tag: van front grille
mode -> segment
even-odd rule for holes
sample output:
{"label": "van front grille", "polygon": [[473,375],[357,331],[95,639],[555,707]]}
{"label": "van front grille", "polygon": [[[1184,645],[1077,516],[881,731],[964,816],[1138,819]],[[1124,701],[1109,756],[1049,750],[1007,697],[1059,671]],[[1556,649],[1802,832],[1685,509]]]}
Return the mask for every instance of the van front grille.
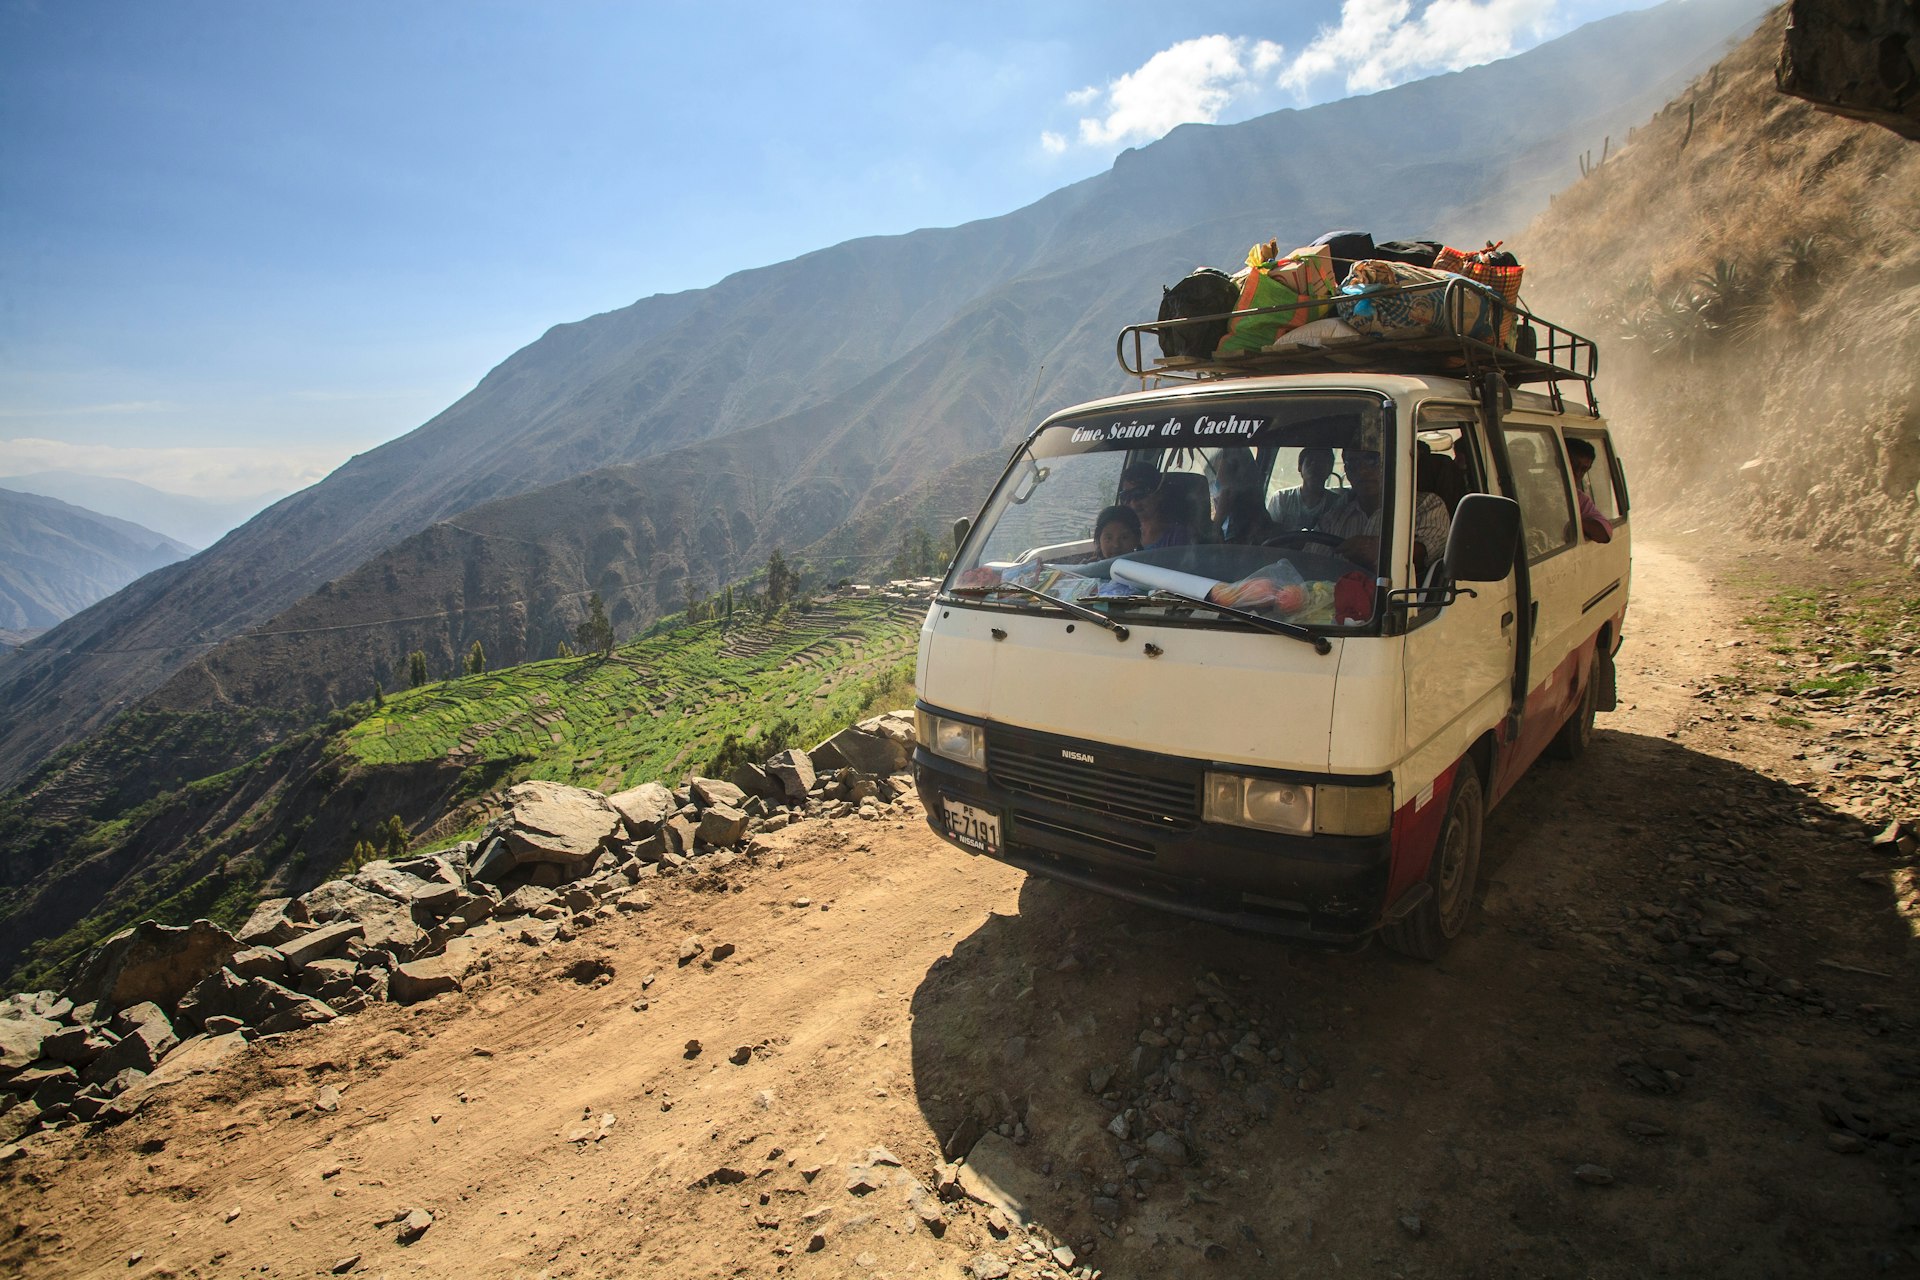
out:
{"label": "van front grille", "polygon": [[1149,862],[1154,860],[1155,852],[1151,844],[1117,839],[1105,834],[1082,827],[1043,821],[1024,814],[1015,817],[1011,839],[1017,843],[1051,848],[1049,841],[1066,841],[1066,848],[1078,850],[1077,846],[1092,846],[1108,852]]}
{"label": "van front grille", "polygon": [[1101,749],[1096,747],[1081,753],[1094,756],[1094,764],[1072,758],[1063,752],[1080,750],[1031,740],[1010,738],[988,731],[987,762],[990,778],[1002,789],[1025,796],[1163,828],[1187,829],[1196,825],[1200,816],[1200,780],[1198,770],[1185,777],[1149,773],[1100,761]]}

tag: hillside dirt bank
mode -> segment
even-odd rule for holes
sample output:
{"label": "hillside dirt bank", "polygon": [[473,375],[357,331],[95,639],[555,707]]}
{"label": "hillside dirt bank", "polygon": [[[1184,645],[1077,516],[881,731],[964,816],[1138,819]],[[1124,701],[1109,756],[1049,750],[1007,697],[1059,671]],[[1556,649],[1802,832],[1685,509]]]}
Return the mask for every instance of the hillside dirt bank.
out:
{"label": "hillside dirt bank", "polygon": [[[1920,1273],[1920,1102],[1919,953],[1893,872],[1861,824],[1814,797],[1816,745],[1852,726],[1770,706],[1772,654],[1743,623],[1756,575],[1702,567],[1677,539],[1641,541],[1620,678],[1622,703],[1580,765],[1543,764],[1489,820],[1477,924],[1444,964],[1310,953],[1075,894],[945,846],[912,821],[805,823],[771,837],[780,852],[751,867],[663,887],[651,912],[613,918],[570,943],[503,954],[465,992],[406,1009],[383,1005],[310,1031],[256,1043],[100,1136],[47,1135],[0,1169],[0,1268],[27,1276],[988,1276],[1100,1271],[1109,1276],[1816,1275]],[[1022,1203],[1031,1229],[969,1201],[938,1202],[942,1145],[982,1133],[971,1160]],[[409,1245],[399,1218],[416,1208],[433,1220]]]}

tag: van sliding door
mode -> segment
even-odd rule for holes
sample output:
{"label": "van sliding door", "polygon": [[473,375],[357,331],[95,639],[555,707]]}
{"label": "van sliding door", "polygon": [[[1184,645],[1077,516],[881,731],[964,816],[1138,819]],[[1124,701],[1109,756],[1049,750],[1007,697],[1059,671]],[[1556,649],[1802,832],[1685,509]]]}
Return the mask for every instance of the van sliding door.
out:
{"label": "van sliding door", "polygon": [[1529,566],[1534,613],[1528,697],[1520,739],[1506,755],[1495,792],[1502,791],[1531,762],[1559,728],[1572,706],[1578,675],[1567,667],[1577,645],[1584,601],[1581,557],[1575,554],[1579,541],[1577,516],[1563,450],[1557,431],[1550,425],[1533,425],[1518,417],[1503,424],[1522,519],[1523,547]]}

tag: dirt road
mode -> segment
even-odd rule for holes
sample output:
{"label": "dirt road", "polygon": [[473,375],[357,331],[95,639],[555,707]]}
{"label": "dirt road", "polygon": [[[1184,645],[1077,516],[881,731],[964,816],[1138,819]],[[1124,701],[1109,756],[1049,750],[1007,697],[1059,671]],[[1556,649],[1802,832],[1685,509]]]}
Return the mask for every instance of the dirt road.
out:
{"label": "dirt road", "polygon": [[[1774,723],[1758,693],[1718,680],[1764,654],[1740,625],[1741,599],[1666,546],[1641,544],[1620,678],[1622,703],[1581,765],[1543,765],[1489,820],[1479,921],[1444,964],[1305,952],[1066,891],[944,846],[917,819],[801,825],[778,834],[779,857],[660,890],[652,911],[612,919],[565,945],[503,950],[465,992],[406,1009],[383,1005],[316,1030],[258,1042],[208,1074],[172,1087],[126,1125],[92,1137],[55,1134],[0,1170],[1,1266],[25,1276],[994,1276],[1180,1276],[1750,1276],[1920,1273],[1920,1124],[1914,935],[1857,823],[1795,789],[1809,730]],[[934,1197],[943,1146],[958,1144],[1020,1214]],[[433,1220],[410,1244],[396,1219],[417,1208]]]}

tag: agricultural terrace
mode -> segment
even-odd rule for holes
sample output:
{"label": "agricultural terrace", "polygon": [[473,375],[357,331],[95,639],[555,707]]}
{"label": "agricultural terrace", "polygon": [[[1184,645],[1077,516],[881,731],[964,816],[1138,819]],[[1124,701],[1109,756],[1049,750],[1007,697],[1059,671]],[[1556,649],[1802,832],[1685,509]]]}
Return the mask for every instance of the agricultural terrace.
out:
{"label": "agricultural terrace", "polygon": [[612,792],[649,780],[672,778],[709,760],[730,733],[750,742],[783,718],[800,726],[797,740],[812,743],[870,710],[875,699],[911,682],[911,662],[926,602],[887,598],[823,600],[806,612],[788,611],[773,621],[731,626],[709,622],[628,644],[612,655],[554,659],[428,685],[396,694],[344,735],[345,750],[362,764],[381,765],[444,759],[459,766],[516,761],[515,776],[561,781]]}

